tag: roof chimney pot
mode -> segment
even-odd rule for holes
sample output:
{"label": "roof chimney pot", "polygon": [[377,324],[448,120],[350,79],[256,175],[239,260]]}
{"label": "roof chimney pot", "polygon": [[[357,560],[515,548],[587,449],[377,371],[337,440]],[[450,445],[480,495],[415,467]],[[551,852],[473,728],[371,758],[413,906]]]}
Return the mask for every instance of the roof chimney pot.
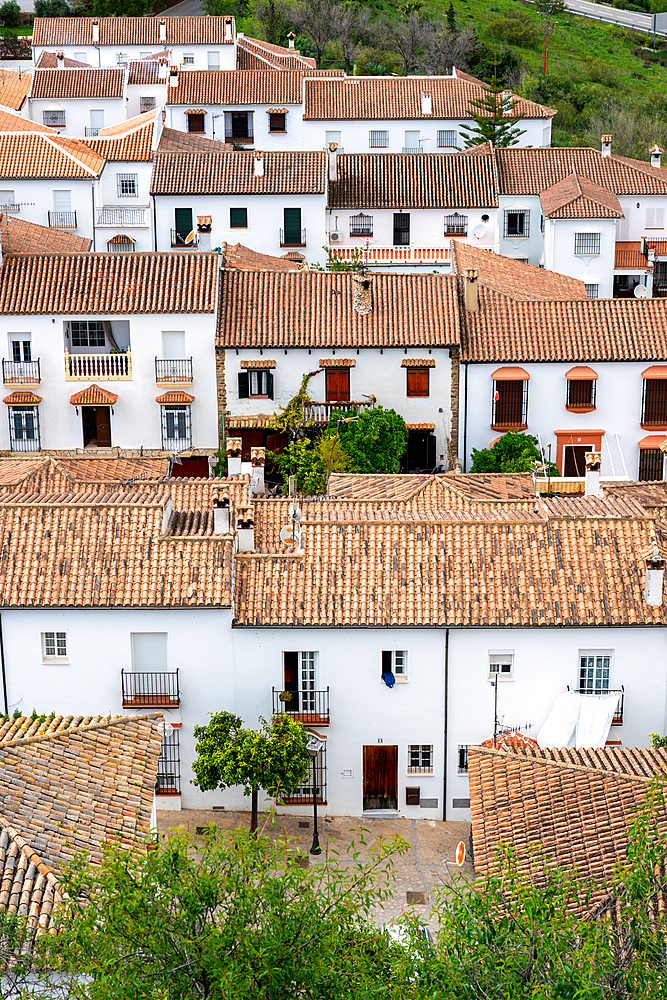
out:
{"label": "roof chimney pot", "polygon": [[230,501],[228,496],[224,495],[213,500],[213,535],[230,534]]}
{"label": "roof chimney pot", "polygon": [[328,144],[328,179],[330,182],[338,180],[337,171],[337,153],[338,145],[335,141]]}
{"label": "roof chimney pot", "polygon": [[164,18],[160,18],[159,25],[159,41],[163,43],[166,42],[166,22]]}
{"label": "roof chimney pot", "polygon": [[242,438],[238,437],[229,437],[226,441],[226,446],[228,465],[228,476],[241,475],[242,449]]}
{"label": "roof chimney pot", "polygon": [[240,508],[237,520],[237,531],[236,536],[238,552],[251,552],[255,551],[255,544],[254,521],[251,508]]}
{"label": "roof chimney pot", "polygon": [[586,469],[585,474],[585,496],[602,496],[602,492],[600,488],[600,478],[601,456],[601,452],[586,452],[584,457]]}
{"label": "roof chimney pot", "polygon": [[288,46],[290,50],[294,50],[295,46],[295,40],[296,36],[294,32],[290,31],[287,36],[288,40]]}
{"label": "roof chimney pot", "polygon": [[99,25],[99,21],[95,18],[92,23],[92,38],[93,44],[99,43],[100,38]]}
{"label": "roof chimney pot", "polygon": [[64,68],[64,62],[65,58],[64,56],[64,52],[60,51],[56,53],[57,66],[58,70]]}
{"label": "roof chimney pot", "polygon": [[170,66],[170,72],[169,85],[172,89],[178,87],[179,78],[178,75],[178,67],[174,65]]}
{"label": "roof chimney pot", "polygon": [[254,150],[254,177],[264,177],[264,154],[262,150]]}
{"label": "roof chimney pot", "polygon": [[663,585],[664,579],[665,559],[661,557],[659,550],[654,542],[652,552],[646,556],[646,564],[645,599],[648,605],[655,606],[660,606],[663,602]]}
{"label": "roof chimney pot", "polygon": [[478,271],[475,269],[466,269],[465,276],[464,301],[466,312],[473,313],[478,312],[479,308],[478,281]]}
{"label": "roof chimney pot", "polygon": [[611,155],[612,139],[612,135],[601,135],[601,154],[603,157],[607,157]]}
{"label": "roof chimney pot", "polygon": [[364,315],[372,312],[372,276],[366,272],[355,272],[353,275],[353,310],[360,315]]}
{"label": "roof chimney pot", "polygon": [[422,93],[422,115],[432,115],[432,99],[430,94]]}
{"label": "roof chimney pot", "polygon": [[650,163],[652,167],[661,168],[661,157],[664,150],[655,143],[649,150],[650,156]]}

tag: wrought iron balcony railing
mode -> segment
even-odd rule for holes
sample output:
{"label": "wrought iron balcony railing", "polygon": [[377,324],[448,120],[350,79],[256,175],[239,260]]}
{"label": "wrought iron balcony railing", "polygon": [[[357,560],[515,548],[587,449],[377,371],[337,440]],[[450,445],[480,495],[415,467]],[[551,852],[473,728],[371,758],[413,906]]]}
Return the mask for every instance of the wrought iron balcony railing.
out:
{"label": "wrought iron balcony railing", "polygon": [[41,379],[40,370],[40,359],[19,362],[3,359],[2,365],[3,369],[3,382],[16,384],[39,383]]}
{"label": "wrought iron balcony railing", "polygon": [[186,359],[161,359],[155,358],[156,383],[191,383],[193,380],[193,363],[192,358]]}
{"label": "wrought iron balcony railing", "polygon": [[278,689],[272,688],[273,704],[273,715],[288,714],[293,718],[305,724],[318,725],[329,725],[330,721],[329,704],[329,687],[323,690],[282,691]]}
{"label": "wrought iron balcony railing", "polygon": [[124,708],[156,707],[169,708],[178,707],[180,703],[179,680],[178,670],[171,672],[130,672],[121,670],[122,698],[122,704]]}
{"label": "wrought iron balcony railing", "polygon": [[77,229],[77,215],[76,211],[48,211],[48,224],[50,228],[69,229]]}

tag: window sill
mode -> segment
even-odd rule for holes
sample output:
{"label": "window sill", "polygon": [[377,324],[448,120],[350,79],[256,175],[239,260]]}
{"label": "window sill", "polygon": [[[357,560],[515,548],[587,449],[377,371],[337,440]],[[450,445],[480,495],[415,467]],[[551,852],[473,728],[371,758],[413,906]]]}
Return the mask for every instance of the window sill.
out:
{"label": "window sill", "polygon": [[406,398],[427,398],[429,397],[429,393],[406,393]]}
{"label": "window sill", "polygon": [[265,394],[256,395],[252,394],[249,394],[248,398],[253,399],[267,399],[272,398]]}
{"label": "window sill", "polygon": [[409,680],[407,676],[403,675],[394,675],[395,677],[395,682],[401,684],[405,684],[409,682]]}
{"label": "window sill", "polygon": [[566,404],[565,409],[570,412],[583,413],[594,412],[597,408],[594,406],[585,407],[567,406]]}
{"label": "window sill", "polygon": [[238,227],[230,226],[230,230],[237,231],[247,231],[249,227],[247,226],[242,227]]}
{"label": "window sill", "polygon": [[373,233],[364,234],[356,233],[350,233],[349,236],[350,239],[373,239]]}
{"label": "window sill", "polygon": [[411,777],[417,776],[421,776],[425,777],[434,775],[434,771],[433,768],[408,768],[406,774]]}
{"label": "window sill", "polygon": [[495,431],[507,432],[516,431],[520,431],[528,429],[528,424],[497,425],[491,424],[490,428]]}
{"label": "window sill", "polygon": [[667,432],[667,423],[658,424],[656,423],[640,423],[641,428],[655,431],[660,432]]}
{"label": "window sill", "polygon": [[513,240],[516,239],[527,239],[529,238],[528,234],[506,234],[504,238]]}
{"label": "window sill", "polygon": [[278,134],[287,134],[287,130],[286,129],[280,130],[274,130],[270,129],[268,133],[273,135]]}
{"label": "window sill", "polygon": [[42,663],[47,664],[69,664],[69,657],[54,657],[42,657]]}

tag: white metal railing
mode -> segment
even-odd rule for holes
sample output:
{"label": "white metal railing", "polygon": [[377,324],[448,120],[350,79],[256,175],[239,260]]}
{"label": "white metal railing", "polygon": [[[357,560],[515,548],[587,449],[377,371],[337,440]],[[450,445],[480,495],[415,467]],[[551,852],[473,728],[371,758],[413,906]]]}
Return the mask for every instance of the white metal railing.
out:
{"label": "white metal railing", "polygon": [[363,413],[365,410],[373,408],[374,402],[363,400],[365,401],[348,401],[326,402],[311,401],[303,404],[303,414],[305,420],[317,423],[326,423],[328,422],[332,412],[347,410]]}
{"label": "white metal railing", "polygon": [[119,208],[103,207],[97,209],[96,226],[123,227],[143,227],[147,226],[146,215],[147,210],[144,208]]}
{"label": "white metal railing", "polygon": [[98,378],[104,380],[110,380],[131,379],[132,375],[130,348],[126,353],[106,354],[72,354],[66,349],[64,354],[65,368],[65,376],[67,380],[86,380]]}
{"label": "white metal railing", "polygon": [[359,258],[355,255],[360,254],[363,262],[371,264],[375,263],[390,264],[429,262],[450,263],[450,248],[429,247],[425,248],[413,247],[400,248],[394,247],[372,247],[364,248],[344,247],[331,247],[330,256],[342,261],[352,261]]}

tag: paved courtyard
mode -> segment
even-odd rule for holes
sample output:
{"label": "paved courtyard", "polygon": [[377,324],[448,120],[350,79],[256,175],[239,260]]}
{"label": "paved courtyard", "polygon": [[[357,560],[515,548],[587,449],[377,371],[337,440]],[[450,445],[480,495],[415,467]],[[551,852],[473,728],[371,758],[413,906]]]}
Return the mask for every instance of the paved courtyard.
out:
{"label": "paved courtyard", "polygon": [[[260,814],[259,828],[272,837],[287,836],[295,838],[295,849],[309,856],[309,864],[324,864],[328,854],[334,852],[342,859],[347,858],[347,848],[353,840],[357,840],[360,827],[365,831],[367,846],[380,837],[386,838],[399,834],[409,845],[407,852],[393,861],[396,876],[391,897],[374,914],[379,923],[392,919],[413,906],[434,930],[430,900],[434,887],[449,883],[457,844],[461,839],[468,849],[470,828],[469,823],[394,818],[320,817],[319,828],[322,855],[318,858],[308,855],[312,840],[313,828],[312,817],[277,815],[273,826],[267,814]],[[164,835],[171,829],[186,829],[192,832],[214,823],[220,828],[227,829],[249,825],[249,813],[237,811],[184,810],[180,812],[158,812],[158,830]],[[361,860],[369,860],[368,847],[359,846]],[[467,860],[463,869],[472,875],[472,866]]]}

